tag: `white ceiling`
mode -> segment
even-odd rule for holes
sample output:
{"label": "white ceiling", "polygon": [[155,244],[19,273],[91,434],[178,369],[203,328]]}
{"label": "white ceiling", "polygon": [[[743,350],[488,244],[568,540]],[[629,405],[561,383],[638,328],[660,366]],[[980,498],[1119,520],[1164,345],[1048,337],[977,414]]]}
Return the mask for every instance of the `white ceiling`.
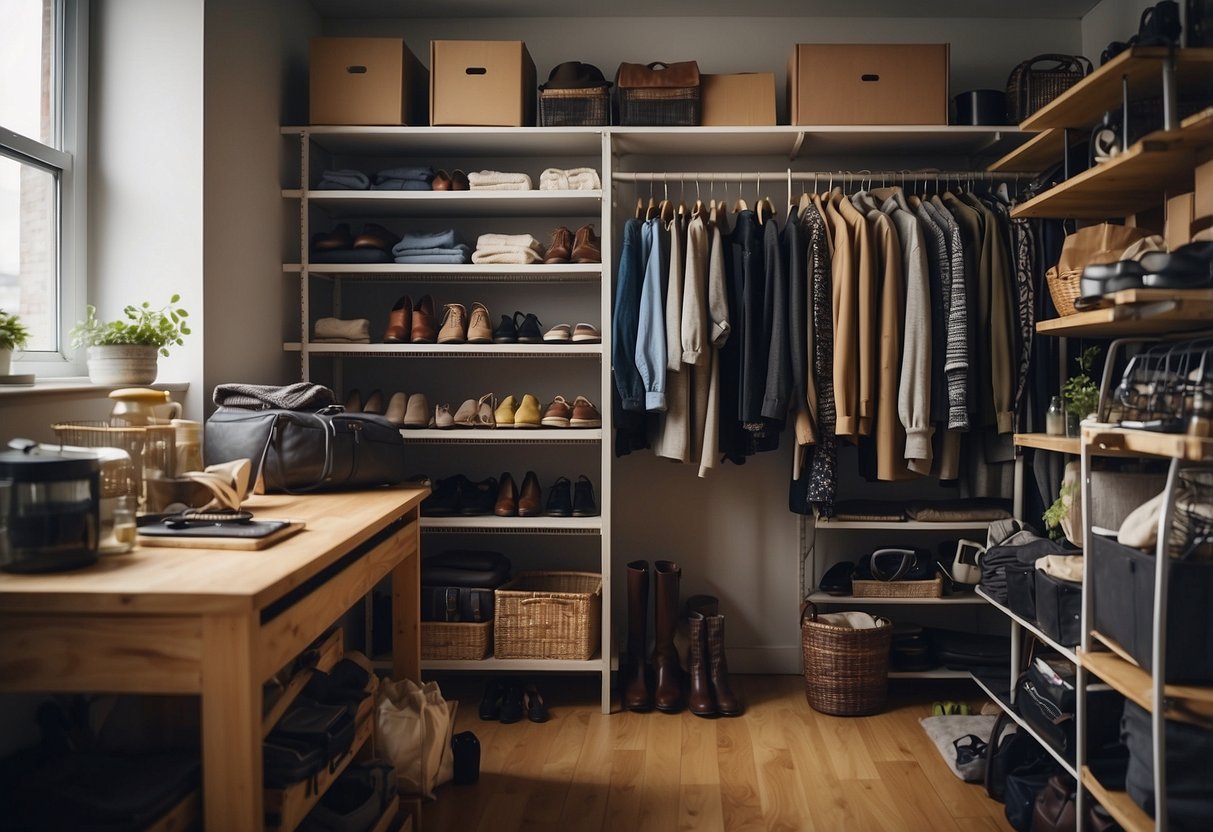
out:
{"label": "white ceiling", "polygon": [[649,0],[515,0],[508,2],[502,0],[312,0],[313,7],[325,18],[378,18],[609,17],[677,17],[688,13],[700,17],[756,16],[769,17],[839,17],[1028,18],[1079,19],[1098,4],[1099,0],[756,0],[696,0],[692,2],[655,2]]}

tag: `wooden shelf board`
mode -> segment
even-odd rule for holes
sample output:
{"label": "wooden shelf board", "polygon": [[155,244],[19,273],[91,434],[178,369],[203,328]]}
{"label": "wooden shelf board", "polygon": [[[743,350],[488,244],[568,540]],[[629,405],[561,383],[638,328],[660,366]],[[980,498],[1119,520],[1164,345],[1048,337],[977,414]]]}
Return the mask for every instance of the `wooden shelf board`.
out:
{"label": "wooden shelf board", "polygon": [[1030,173],[1038,173],[1052,167],[1062,159],[1062,150],[1065,132],[1060,128],[1050,128],[1037,134],[988,166],[989,172]]}
{"label": "wooden shelf board", "polygon": [[1213,290],[1128,289],[1116,293],[1109,298],[1113,305],[1079,312],[1068,316],[1037,322],[1037,334],[1065,337],[1125,337],[1196,331],[1213,327]]}
{"label": "wooden shelf board", "polygon": [[[472,265],[443,264],[425,265],[397,264],[308,263],[306,269],[311,275],[338,278],[346,278],[399,280],[405,277],[419,280],[448,281],[457,280],[473,282],[592,282],[602,278],[602,264],[538,264],[529,266],[498,264]],[[301,263],[283,263],[284,273],[300,273],[305,270]]]}
{"label": "wooden shelf board", "polygon": [[343,629],[339,627],[329,634],[317,649],[317,657],[314,665],[303,669],[296,673],[280,696],[263,716],[262,725],[262,738],[264,739],[310,680],[316,671],[329,672],[342,657],[344,638]]}
{"label": "wooden shelf board", "polygon": [[593,444],[602,440],[602,429],[557,428],[520,429],[516,428],[473,429],[405,429],[400,430],[406,442],[448,443],[493,444],[522,443]]}
{"label": "wooden shelf board", "polygon": [[144,832],[186,832],[201,828],[202,805],[200,789],[195,789],[158,819],[144,830]]}
{"label": "wooden shelf board", "polygon": [[280,133],[291,136],[305,135],[312,142],[331,153],[369,155],[404,155],[445,158],[472,156],[500,157],[505,156],[542,157],[564,155],[592,155],[600,158],[604,127],[535,127],[519,128],[469,127],[343,126],[283,126]]}
{"label": "wooden shelf board", "polygon": [[1012,217],[1078,218],[1095,219],[1126,216],[1160,204],[1166,191],[1191,191],[1196,158],[1191,137],[1180,139],[1176,133],[1159,133],[1146,137],[1115,157],[1078,174],[1014,208]]}
{"label": "wooden shelf board", "polygon": [[885,521],[841,520],[830,518],[816,517],[815,527],[820,530],[887,530],[912,531],[986,530],[992,521],[969,521],[933,522],[906,520],[902,521]]}
{"label": "wooden shelf board", "polygon": [[930,670],[920,671],[888,671],[889,680],[904,679],[972,679],[971,674],[967,671],[953,670],[946,668],[935,668]]}
{"label": "wooden shelf board", "polygon": [[935,598],[919,598],[903,597],[899,598],[877,597],[836,596],[820,591],[814,591],[807,596],[807,600],[816,604],[833,605],[984,605],[986,601],[972,592]]}
{"label": "wooden shelf board", "polygon": [[516,191],[374,191],[284,190],[283,197],[290,199],[305,198],[310,205],[325,209],[333,218],[382,217],[502,217],[507,216],[558,217],[567,222],[574,218],[597,218],[601,213],[602,191],[542,191],[538,190]]}
{"label": "wooden shelf board", "polygon": [[1084,766],[1081,773],[1082,781],[1094,799],[1128,832],[1152,832],[1155,828],[1155,822],[1132,799],[1127,792],[1109,790],[1103,786],[1088,767]]}
{"label": "wooden shelf board", "polygon": [[[387,344],[376,343],[364,344],[324,343],[310,342],[306,347],[310,354],[385,356],[400,356],[417,355],[425,357],[468,356],[549,357],[561,358],[597,356],[602,354],[602,344],[596,344]],[[297,352],[303,347],[297,342],[288,342],[283,345],[284,351]]]}
{"label": "wooden shelf board", "polygon": [[374,826],[371,828],[370,832],[388,832],[396,827],[396,823],[400,812],[400,798],[398,794],[393,796],[389,804]]}
{"label": "wooden shelf board", "polygon": [[1007,606],[996,601],[984,592],[979,585],[975,591],[976,595],[994,607],[1056,651],[1072,662],[1077,662],[1077,657],[1073,648],[1062,645],[1054,639],[1043,632],[1035,621],[1024,618],[1013,611]]}
{"label": "wooden shelf board", "polygon": [[452,530],[487,530],[504,532],[511,531],[552,532],[572,531],[581,532],[596,532],[602,529],[601,517],[572,518],[554,517],[536,517],[532,518],[484,516],[450,517],[423,517],[421,519],[421,531]]}
{"label": "wooden shelf board", "polygon": [[1149,455],[1198,462],[1213,459],[1213,439],[1177,434],[1089,425],[1083,425],[1082,443],[1093,447],[1092,453],[1099,454],[1105,451]]}
{"label": "wooden shelf board", "polygon": [[[1020,126],[1023,130],[1036,131],[1052,128],[1089,128],[1099,121],[1107,111],[1120,107],[1122,91],[1122,77],[1128,77],[1131,100],[1162,95],[1162,64],[1168,53],[1167,47],[1137,47],[1123,52],[1025,119]],[[1180,95],[1208,89],[1210,81],[1210,66],[1213,62],[1213,48],[1188,48],[1177,51],[1177,85]]]}
{"label": "wooden shelf board", "polygon": [[[1080,663],[1093,674],[1147,711],[1153,711],[1153,683],[1151,674],[1112,652],[1091,652],[1079,650],[1077,654]],[[1163,696],[1167,701],[1166,718],[1201,725],[1203,720],[1213,719],[1213,687],[1200,687],[1188,685],[1165,685]]]}
{"label": "wooden shelf board", "polygon": [[604,668],[602,660],[597,657],[586,660],[535,659],[499,659],[491,656],[482,660],[423,659],[421,663],[422,670],[512,672],[539,672],[543,671],[560,672],[602,672]]}
{"label": "wooden shelf board", "polygon": [[1014,434],[1013,440],[1015,445],[1019,447],[1032,448],[1075,455],[1079,455],[1081,451],[1080,440],[1076,437],[1059,436],[1040,433],[1027,433],[1025,434]]}

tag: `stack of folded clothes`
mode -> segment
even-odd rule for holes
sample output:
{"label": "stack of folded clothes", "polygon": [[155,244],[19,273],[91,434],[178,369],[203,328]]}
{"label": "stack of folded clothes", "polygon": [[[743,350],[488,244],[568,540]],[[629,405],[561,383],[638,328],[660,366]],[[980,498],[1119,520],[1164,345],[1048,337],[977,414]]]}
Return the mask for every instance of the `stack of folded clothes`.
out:
{"label": "stack of folded clothes", "polygon": [[435,173],[431,167],[399,167],[380,171],[376,174],[374,183],[370,188],[374,190],[429,191]]}
{"label": "stack of folded clothes", "polygon": [[526,265],[542,262],[545,251],[539,241],[529,234],[509,235],[489,233],[481,235],[477,241],[476,249],[472,255],[472,262],[478,264],[517,264]]}
{"label": "stack of folded clothes", "polygon": [[504,172],[485,170],[468,174],[469,190],[530,190],[534,188],[531,178],[525,173]]}
{"label": "stack of folded clothes", "polygon": [[462,243],[454,229],[447,229],[439,232],[421,233],[407,233],[393,246],[392,253],[397,264],[465,264],[469,262],[470,248]]}
{"label": "stack of folded clothes", "polygon": [[580,168],[566,169],[548,168],[541,173],[539,190],[598,190],[602,187],[598,173],[592,168],[582,167]]}
{"label": "stack of folded clothes", "polygon": [[315,189],[319,190],[367,190],[370,186],[370,178],[360,171],[349,169],[340,169],[338,170],[326,170],[322,172],[321,179]]}
{"label": "stack of folded clothes", "polygon": [[370,344],[370,324],[368,319],[341,319],[333,317],[323,317],[316,320],[314,325],[313,342],[320,343],[337,343]]}

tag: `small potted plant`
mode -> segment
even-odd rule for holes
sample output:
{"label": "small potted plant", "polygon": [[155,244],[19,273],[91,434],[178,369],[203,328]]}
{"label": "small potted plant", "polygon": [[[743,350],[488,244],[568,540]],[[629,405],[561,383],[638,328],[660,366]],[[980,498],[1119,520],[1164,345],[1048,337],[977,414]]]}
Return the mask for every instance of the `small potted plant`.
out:
{"label": "small potted plant", "polygon": [[167,305],[155,310],[146,300],[140,306],[128,305],[123,310],[124,318],[111,321],[101,321],[94,306],[88,305],[86,318],[71,331],[73,346],[87,348],[88,377],[96,384],[115,385],[149,384],[156,380],[158,355],[168,356],[170,345],[183,345],[183,336],[190,334],[187,311],[179,306],[180,294],[174,294]]}
{"label": "small potted plant", "polygon": [[21,321],[18,315],[9,313],[0,308],[0,376],[8,376],[11,372],[11,358],[14,350],[24,348],[28,342],[30,333]]}
{"label": "small potted plant", "polygon": [[1094,363],[1100,352],[1100,347],[1090,347],[1082,352],[1077,361],[1081,372],[1067,379],[1062,388],[1062,396],[1065,401],[1067,436],[1078,436],[1080,422],[1098,409],[1100,392],[1099,387],[1092,379],[1090,374],[1093,370]]}

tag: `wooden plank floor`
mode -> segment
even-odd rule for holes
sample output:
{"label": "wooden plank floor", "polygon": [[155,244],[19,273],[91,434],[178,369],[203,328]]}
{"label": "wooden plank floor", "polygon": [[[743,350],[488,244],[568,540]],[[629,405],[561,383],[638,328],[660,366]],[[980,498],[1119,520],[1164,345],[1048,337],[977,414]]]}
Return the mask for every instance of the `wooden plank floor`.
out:
{"label": "wooden plank floor", "polygon": [[832,718],[808,708],[801,678],[791,676],[733,676],[749,707],[743,718],[706,720],[689,714],[599,713],[596,678],[535,678],[551,711],[550,722],[503,724],[478,720],[482,678],[440,678],[446,697],[460,699],[456,731],[472,730],[481,742],[481,775],[477,785],[440,787],[437,802],[424,804],[424,831],[490,832],[591,830],[605,832],[662,832],[678,830],[869,832],[991,832],[1009,829],[1001,805],[987,798],[982,787],[961,782],[950,771],[916,720],[928,714],[932,700],[964,696],[976,707],[983,699],[971,683],[898,682],[892,687],[888,711],[874,717]]}

